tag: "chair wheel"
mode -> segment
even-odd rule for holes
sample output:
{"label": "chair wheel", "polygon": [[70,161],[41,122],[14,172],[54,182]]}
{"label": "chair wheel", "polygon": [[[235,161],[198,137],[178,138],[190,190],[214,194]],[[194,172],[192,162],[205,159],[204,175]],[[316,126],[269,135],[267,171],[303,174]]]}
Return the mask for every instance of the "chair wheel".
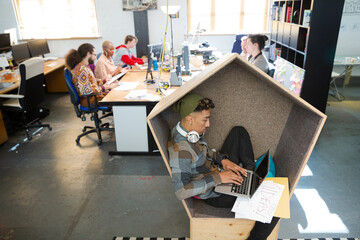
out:
{"label": "chair wheel", "polygon": [[90,119],[92,120],[90,121],[94,121],[94,117],[92,115]]}
{"label": "chair wheel", "polygon": [[85,132],[87,130],[84,128],[83,127],[82,132]]}
{"label": "chair wheel", "polygon": [[48,128],[50,132],[52,129],[52,127],[51,127]]}
{"label": "chair wheel", "polygon": [[86,121],[86,117],[82,117],[81,119],[82,121]]}
{"label": "chair wheel", "polygon": [[102,139],[99,139],[98,141],[98,145],[99,147],[102,143]]}
{"label": "chair wheel", "polygon": [[80,145],[79,140],[76,140],[76,144],[79,145]]}

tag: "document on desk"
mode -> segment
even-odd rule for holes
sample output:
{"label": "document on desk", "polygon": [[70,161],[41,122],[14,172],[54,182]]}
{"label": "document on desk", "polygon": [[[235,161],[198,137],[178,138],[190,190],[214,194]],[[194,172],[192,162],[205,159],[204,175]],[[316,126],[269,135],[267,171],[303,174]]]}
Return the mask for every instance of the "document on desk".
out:
{"label": "document on desk", "polygon": [[192,75],[190,76],[182,76],[183,81],[186,82],[190,80],[195,76],[201,72],[192,72]]}
{"label": "document on desk", "polygon": [[235,212],[235,218],[245,218],[266,223],[270,223],[273,217],[278,204],[282,194],[285,186],[280,184],[275,183],[271,180],[269,181],[264,181],[259,187],[251,199],[247,199],[238,197],[233,206],[232,211]]}
{"label": "document on desk", "polygon": [[146,65],[138,65],[137,68],[141,69],[139,70],[144,70],[148,69],[148,66]]}
{"label": "document on desk", "polygon": [[145,95],[143,99],[144,99],[151,101],[159,101],[161,100],[161,96],[155,94],[151,94],[149,93]]}
{"label": "document on desk", "polygon": [[147,93],[147,90],[145,89],[143,90],[134,90],[130,91],[128,95],[124,97],[126,98],[124,99],[133,100],[144,100],[153,101],[157,101],[161,100],[161,97],[159,95]]}
{"label": "document on desk", "polygon": [[114,76],[113,76],[111,80],[107,82],[107,84],[111,84],[112,83],[116,80],[117,80],[121,77],[127,73],[128,72],[123,72],[119,74],[118,74]]}
{"label": "document on desk", "polygon": [[45,65],[47,66],[45,67],[53,67],[57,65],[57,62],[53,62]]}
{"label": "document on desk", "polygon": [[120,85],[113,90],[121,90],[125,91],[128,90],[132,90],[136,88],[139,84],[139,82],[119,82],[119,84],[117,85]]}
{"label": "document on desk", "polygon": [[145,89],[141,90],[133,90],[128,93],[125,97],[125,99],[132,100],[140,100],[144,98],[147,93],[147,90]]}

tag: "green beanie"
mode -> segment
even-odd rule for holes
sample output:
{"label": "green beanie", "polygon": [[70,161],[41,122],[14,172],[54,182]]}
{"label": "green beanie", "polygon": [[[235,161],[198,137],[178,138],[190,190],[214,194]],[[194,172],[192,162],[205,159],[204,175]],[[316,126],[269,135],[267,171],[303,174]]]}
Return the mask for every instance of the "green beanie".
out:
{"label": "green beanie", "polygon": [[180,112],[181,118],[185,118],[188,115],[194,111],[199,104],[199,103],[201,99],[202,101],[203,97],[195,94],[188,94],[173,105],[173,110],[179,112]]}

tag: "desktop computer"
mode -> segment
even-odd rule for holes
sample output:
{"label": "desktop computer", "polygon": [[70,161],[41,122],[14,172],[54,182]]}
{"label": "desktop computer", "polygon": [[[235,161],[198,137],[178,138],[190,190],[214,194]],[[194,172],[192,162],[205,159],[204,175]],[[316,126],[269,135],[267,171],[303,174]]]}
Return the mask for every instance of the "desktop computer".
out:
{"label": "desktop computer", "polygon": [[39,39],[35,40],[28,42],[28,46],[31,56],[32,57],[43,56],[43,58],[45,54],[50,53],[49,47],[46,39]]}

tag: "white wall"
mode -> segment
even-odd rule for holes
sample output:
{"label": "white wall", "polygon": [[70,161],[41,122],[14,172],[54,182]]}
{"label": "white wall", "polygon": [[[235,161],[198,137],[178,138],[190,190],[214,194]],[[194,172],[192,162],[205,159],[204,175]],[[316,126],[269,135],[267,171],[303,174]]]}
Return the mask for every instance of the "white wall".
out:
{"label": "white wall", "polygon": [[[341,23],[336,51],[336,56],[360,56],[360,13],[360,0],[345,0],[344,10],[343,13]],[[345,67],[335,66],[333,70],[340,73]],[[354,76],[360,76],[360,68],[355,69],[352,74]]]}

